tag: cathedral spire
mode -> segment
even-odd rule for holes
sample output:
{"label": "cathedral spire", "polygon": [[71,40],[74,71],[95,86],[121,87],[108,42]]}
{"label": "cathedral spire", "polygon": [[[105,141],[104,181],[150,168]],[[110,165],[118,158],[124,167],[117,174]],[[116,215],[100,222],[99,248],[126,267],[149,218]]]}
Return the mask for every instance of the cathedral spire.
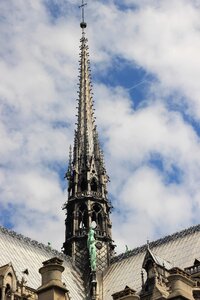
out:
{"label": "cathedral spire", "polygon": [[70,149],[70,153],[69,165],[66,177],[68,181],[68,200],[64,206],[66,210],[66,229],[65,242],[63,246],[65,254],[72,256],[74,262],[80,269],[84,273],[90,271],[90,263],[87,245],[87,237],[92,224],[96,224],[95,233],[95,237],[97,248],[97,272],[104,269],[108,266],[114,248],[112,243],[111,232],[111,224],[109,216],[111,207],[107,197],[107,184],[108,178],[104,164],[103,153],[100,147],[94,114],[93,101],[88,42],[85,32],[86,24],[84,18],[84,8],[86,3],[82,0],[82,19],[80,26],[82,29],[82,35],[80,41],[79,79],[77,125],[74,136],[74,142],[73,153]]}
{"label": "cathedral spire", "polygon": [[82,21],[80,25],[82,29],[82,36],[80,40],[80,48],[79,75],[78,108],[78,114],[77,127],[75,131],[74,148],[74,152],[72,164],[75,171],[78,176],[72,193],[74,196],[79,192],[86,192],[95,191],[100,193],[104,198],[107,192],[106,189],[107,176],[103,160],[103,155],[99,143],[97,129],[95,122],[93,103],[93,98],[90,67],[89,52],[88,41],[85,35],[86,24],[84,20],[84,8],[86,4],[82,0]]}

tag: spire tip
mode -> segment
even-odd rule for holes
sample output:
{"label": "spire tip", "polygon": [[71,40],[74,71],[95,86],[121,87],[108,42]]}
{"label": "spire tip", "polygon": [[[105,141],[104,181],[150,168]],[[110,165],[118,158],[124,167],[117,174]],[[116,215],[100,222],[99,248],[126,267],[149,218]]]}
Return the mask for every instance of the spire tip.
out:
{"label": "spire tip", "polygon": [[83,1],[85,0],[82,0],[82,4],[78,7],[81,8],[82,12],[82,20],[80,24],[80,27],[84,30],[87,26],[87,24],[84,19],[84,12],[85,6],[88,4]]}

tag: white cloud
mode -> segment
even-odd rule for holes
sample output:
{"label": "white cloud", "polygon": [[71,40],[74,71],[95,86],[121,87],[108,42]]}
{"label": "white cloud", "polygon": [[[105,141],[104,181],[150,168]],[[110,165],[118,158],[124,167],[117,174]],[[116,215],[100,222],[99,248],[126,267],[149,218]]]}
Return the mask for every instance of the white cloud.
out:
{"label": "white cloud", "polygon": [[[102,125],[102,132],[106,139],[105,148],[108,164],[111,174],[111,185],[110,190],[115,200],[114,205],[116,208],[116,213],[114,210],[114,235],[119,243],[119,250],[123,250],[123,245],[127,243],[132,247],[137,246],[148,237],[152,239],[170,232],[186,227],[194,221],[198,222],[199,204],[199,180],[200,154],[199,138],[194,129],[189,123],[186,123],[179,112],[168,111],[164,104],[158,102],[150,104],[135,110],[131,107],[131,100],[123,90],[118,88],[110,90],[104,86],[96,87],[98,119]],[[153,158],[162,160],[162,169],[158,168],[156,171],[156,165],[148,162]],[[123,219],[119,228],[116,218]],[[101,99],[106,99],[103,107]],[[121,212],[121,218],[119,214],[119,209]]]}
{"label": "white cloud", "polygon": [[[96,90],[97,97],[98,119],[101,123],[104,131],[104,135],[108,138],[106,145],[114,158],[130,160],[131,158],[132,163],[140,164],[144,158],[154,152],[160,153],[165,157],[170,159],[170,162],[173,162],[177,164],[190,164],[199,160],[199,138],[190,124],[186,124],[180,113],[167,110],[163,103],[150,103],[150,105],[142,107],[134,111],[131,107],[131,101],[123,91],[122,89],[108,89],[104,86],[99,86]],[[103,106],[101,99],[105,99]],[[189,154],[192,153],[192,158]]]}
{"label": "white cloud", "polygon": [[[181,186],[173,184],[166,186],[161,175],[150,167],[144,167],[137,170],[134,174],[130,174],[122,189],[121,193],[118,195],[120,199],[121,205],[126,207],[124,214],[125,217],[118,215],[114,215],[114,231],[116,238],[121,240],[123,236],[123,242],[119,244],[119,248],[118,251],[123,251],[123,247],[126,243],[131,248],[141,245],[141,243],[145,243],[147,239],[153,240],[154,239],[173,232],[189,225],[193,214],[192,211],[191,199],[185,189]],[[120,218],[120,227],[115,225],[119,222]]]}
{"label": "white cloud", "polygon": [[199,37],[200,19],[200,12],[196,5],[196,1],[178,0],[176,1],[142,1],[131,1],[138,5],[138,9],[120,11],[113,5],[107,5],[94,2],[93,5],[99,7],[94,15],[95,21],[95,30],[92,36],[92,39],[96,46],[95,51],[99,50],[103,51],[109,55],[111,60],[113,56],[118,55],[133,64],[135,63],[156,76],[162,84],[162,88],[166,90],[170,93],[177,90],[182,96],[186,97],[190,109],[194,117],[199,118],[200,114],[200,92],[198,80],[200,76],[200,63],[199,59],[200,43]]}
{"label": "white cloud", "polygon": [[[78,52],[76,39],[70,32],[73,20],[69,19],[67,26],[63,19],[55,25],[50,22],[47,12],[41,2],[29,1],[18,1],[18,3],[9,3],[4,0],[1,4],[1,13],[5,15],[1,24],[1,54],[2,60],[0,64],[1,80],[0,94],[1,102],[1,121],[0,125],[1,139],[1,201],[6,209],[12,203],[15,211],[11,210],[10,222],[14,224],[14,228],[31,237],[44,241],[53,233],[60,231],[60,235],[53,244],[59,249],[64,238],[64,213],[60,208],[66,199],[59,178],[55,173],[55,169],[67,160],[68,146],[73,134],[70,123],[74,120],[74,103],[76,83],[75,83]],[[38,230],[41,226],[43,230]]]}

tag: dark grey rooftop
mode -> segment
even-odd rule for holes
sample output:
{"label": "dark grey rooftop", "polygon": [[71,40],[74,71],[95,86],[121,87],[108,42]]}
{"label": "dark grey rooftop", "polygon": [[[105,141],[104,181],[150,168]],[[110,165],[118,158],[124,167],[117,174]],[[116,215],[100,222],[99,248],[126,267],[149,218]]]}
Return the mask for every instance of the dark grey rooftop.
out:
{"label": "dark grey rooftop", "polygon": [[[200,231],[200,224],[197,224],[199,225],[189,227],[189,228],[183,230],[172,234],[151,242],[149,244],[149,248],[151,249],[153,248],[169,242],[172,241],[176,240],[178,238],[184,237],[198,231]],[[140,253],[145,251],[147,248],[147,244],[145,244],[141,246],[120,254],[114,257],[113,258],[111,262],[112,263],[116,262],[134,255],[136,255]]]}
{"label": "dark grey rooftop", "polygon": [[[124,289],[126,285],[127,285],[137,291],[141,290],[141,276],[142,264],[146,253],[147,245],[143,245],[127,252],[119,255],[113,258],[112,263],[108,270],[104,274],[103,281],[103,285],[100,291],[104,295],[103,300],[110,300],[112,299],[111,295],[114,293]],[[154,254],[167,261],[171,263],[172,266],[176,266],[183,269],[186,267],[192,266],[196,258],[200,257],[200,225],[197,225],[157,240],[149,243],[149,247]]]}
{"label": "dark grey rooftop", "polygon": [[[70,296],[72,300],[83,300],[85,296],[83,284],[79,272],[72,265],[71,258],[49,247],[21,235],[0,226],[0,266],[5,265],[11,262],[16,273],[18,280],[21,280],[22,276],[26,277],[27,285],[28,286],[36,290],[41,284],[41,276],[38,271],[44,261],[56,256],[62,259],[65,270],[62,277],[63,281],[70,292]],[[26,275],[22,273],[26,269],[28,269],[29,275]]]}
{"label": "dark grey rooftop", "polygon": [[[72,266],[71,258],[56,250],[14,232],[0,226],[0,265],[5,265],[11,262],[20,281],[22,276],[26,276],[27,284],[29,287],[36,289],[41,285],[41,279],[38,270],[42,266],[42,262],[56,256],[62,259],[65,270],[63,273],[63,279],[70,294],[72,300],[81,300],[85,299],[84,286],[80,275],[77,269]],[[124,289],[126,285],[138,291],[141,289],[141,270],[144,257],[146,253],[147,245],[143,245],[113,258],[111,265],[104,274],[103,283],[100,289],[100,295],[103,295],[103,300],[112,300],[111,294]],[[197,225],[149,243],[149,247],[156,257],[170,262],[172,266],[183,268],[193,265],[195,259],[200,258],[200,225]],[[21,272],[28,268],[29,275],[25,275]]]}

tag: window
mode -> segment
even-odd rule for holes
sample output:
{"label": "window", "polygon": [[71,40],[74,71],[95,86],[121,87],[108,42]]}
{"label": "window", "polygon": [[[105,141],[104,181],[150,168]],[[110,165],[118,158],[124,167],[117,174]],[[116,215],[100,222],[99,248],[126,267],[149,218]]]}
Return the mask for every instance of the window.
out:
{"label": "window", "polygon": [[81,182],[81,191],[86,191],[87,189],[87,182],[85,178],[83,178]]}
{"label": "window", "polygon": [[99,230],[103,230],[103,218],[102,216],[103,214],[101,205],[97,204],[94,204],[92,210],[92,221],[95,221],[97,225],[97,229]]}
{"label": "window", "polygon": [[80,229],[83,229],[88,227],[88,213],[87,206],[85,204],[81,204],[80,208],[79,206],[78,215],[78,224]]}
{"label": "window", "polygon": [[93,177],[90,184],[91,186],[91,191],[95,191],[96,193],[97,189],[97,182],[95,178]]}

